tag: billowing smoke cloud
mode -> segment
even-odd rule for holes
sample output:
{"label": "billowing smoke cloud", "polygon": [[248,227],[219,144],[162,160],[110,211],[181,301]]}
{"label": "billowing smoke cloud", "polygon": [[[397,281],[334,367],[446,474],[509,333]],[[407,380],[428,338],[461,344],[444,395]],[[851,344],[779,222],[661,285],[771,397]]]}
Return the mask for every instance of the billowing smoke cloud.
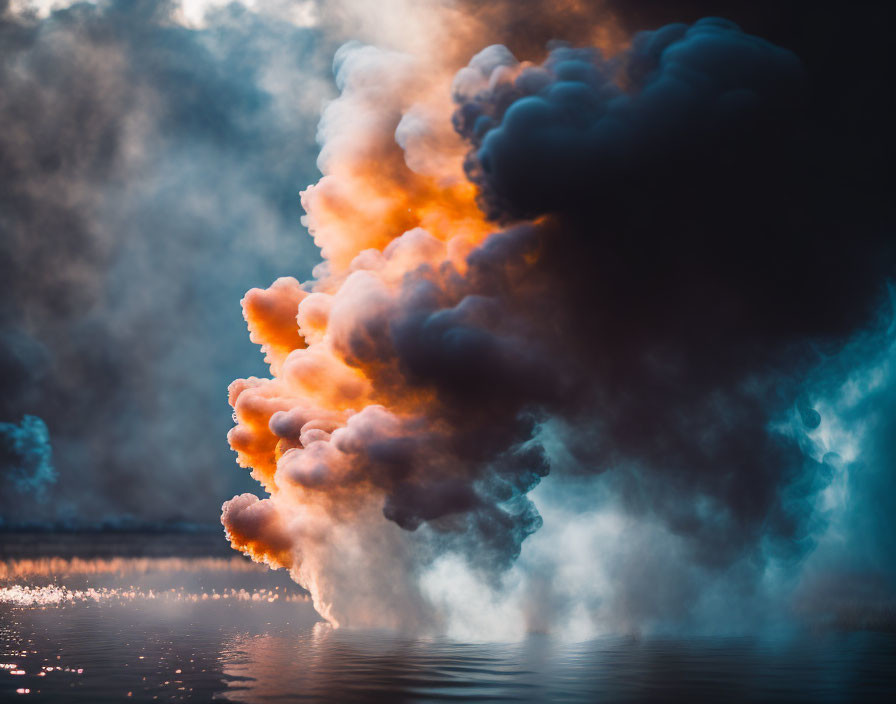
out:
{"label": "billowing smoke cloud", "polygon": [[[308,285],[288,278],[244,298],[252,340],[263,347],[274,379],[237,382],[230,391],[238,422],[230,442],[272,498],[239,497],[225,508],[225,524],[236,546],[289,569],[314,592],[320,611],[337,623],[449,630],[460,636],[512,637],[527,629],[571,632],[704,624],[721,611],[755,625],[787,586],[814,610],[861,593],[892,594],[892,345],[884,283],[892,271],[892,221],[885,181],[875,177],[890,152],[885,21],[867,13],[730,5],[745,26],[782,40],[797,56],[716,20],[628,38],[628,31],[719,12],[720,2],[663,3],[509,2],[330,1],[184,4],[159,0],[36,3],[59,11],[28,14],[29,0],[0,1],[0,282],[0,413],[5,447],[26,436],[34,452],[4,455],[4,476],[28,476],[32,490],[21,493],[7,481],[0,503],[4,520],[136,518],[201,520],[246,483],[217,442],[230,420],[219,391],[226,378],[263,370],[226,302],[287,272],[303,279],[319,259],[297,221],[296,190],[316,178],[312,128],[331,89],[328,58],[350,36],[384,48],[349,45],[337,53],[338,99],[328,105],[319,133],[323,179],[304,195],[308,225],[325,258]],[[47,421],[59,481],[49,482],[49,449],[28,414]]]}
{"label": "billowing smoke cloud", "polygon": [[[737,600],[746,624],[758,613],[755,596],[776,587],[779,571],[809,553],[831,518],[820,508],[842,466],[812,438],[830,423],[815,385],[827,359],[850,360],[847,341],[857,330],[877,323],[896,260],[885,211],[828,162],[829,122],[817,120],[804,66],[797,56],[717,18],[636,34],[626,49],[614,53],[555,44],[542,63],[520,62],[505,46],[488,46],[454,77],[437,59],[348,44],[335,57],[338,97],[325,110],[320,127],[322,180],[302,194],[307,224],[325,259],[307,285],[287,277],[242,299],[251,337],[264,350],[272,377],[240,379],[229,387],[236,425],[228,437],[240,461],[271,495],[263,500],[247,493],[225,504],[222,520],[235,548],[291,572],[310,591],[321,614],[338,625],[439,629],[498,637],[570,624],[580,636],[601,628],[639,628],[699,622],[702,615]],[[875,413],[886,413],[883,402],[869,401]]]}
{"label": "billowing smoke cloud", "polygon": [[[806,463],[795,442],[767,428],[795,402],[802,372],[819,359],[817,343],[834,344],[877,309],[894,262],[891,234],[878,225],[855,233],[835,197],[842,191],[819,162],[814,134],[805,127],[800,63],[793,54],[743,34],[724,20],[703,20],[691,27],[674,25],[637,37],[617,69],[590,52],[558,48],[541,68],[522,69],[512,81],[499,78],[518,69],[510,56],[479,55],[473,65],[485,62],[478,85],[470,69],[460,75],[459,127],[477,146],[467,164],[472,178],[482,184],[482,204],[497,218],[549,215],[538,235],[538,271],[548,282],[523,308],[536,322],[531,333],[552,326],[579,393],[567,392],[558,412],[574,423],[563,442],[578,442],[578,457],[591,467],[621,467],[640,488],[633,500],[667,516],[677,532],[699,533],[709,559],[724,559],[724,550],[738,554],[761,537],[780,537],[790,544],[801,535],[803,511],[782,502],[781,488],[823,468]],[[554,307],[539,318],[538,302],[548,289]],[[707,502],[680,501],[681,488]],[[813,410],[801,407],[803,421],[812,424]]]}

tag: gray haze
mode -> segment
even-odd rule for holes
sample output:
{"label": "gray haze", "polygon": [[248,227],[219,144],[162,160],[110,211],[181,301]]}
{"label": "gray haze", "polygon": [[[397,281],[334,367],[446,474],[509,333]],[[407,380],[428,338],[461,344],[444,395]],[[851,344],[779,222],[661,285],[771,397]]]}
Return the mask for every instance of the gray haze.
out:
{"label": "gray haze", "polygon": [[[221,500],[251,485],[236,467],[224,438],[231,423],[225,388],[238,375],[264,372],[260,354],[248,339],[238,305],[243,292],[285,273],[306,277],[318,253],[299,221],[298,191],[316,177],[315,125],[323,101],[330,95],[330,48],[319,31],[234,5],[212,12],[201,30],[175,23],[177,5],[153,0],[130,0],[74,5],[43,18],[12,10],[4,0],[0,4],[0,219],[0,417],[4,458],[14,452],[11,438],[27,414],[43,420],[48,428],[57,482],[36,493],[21,482],[3,482],[0,519],[7,522],[115,520],[216,522]],[[3,462],[3,476],[24,476],[22,461]]]}

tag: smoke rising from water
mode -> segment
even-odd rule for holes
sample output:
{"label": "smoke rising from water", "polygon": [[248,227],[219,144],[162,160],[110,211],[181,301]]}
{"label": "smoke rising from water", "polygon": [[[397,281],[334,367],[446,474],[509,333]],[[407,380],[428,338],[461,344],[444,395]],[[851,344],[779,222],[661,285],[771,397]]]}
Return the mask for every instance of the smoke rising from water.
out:
{"label": "smoke rising from water", "polygon": [[[796,55],[716,18],[639,33],[618,53],[556,44],[542,63],[521,62],[500,44],[483,49],[456,76],[432,50],[420,56],[348,43],[336,53],[335,70],[340,96],[326,107],[319,127],[321,180],[302,194],[306,223],[325,259],[306,285],[288,277],[247,294],[242,305],[252,338],[265,352],[272,377],[236,380],[229,389],[236,423],[229,443],[270,496],[243,495],[225,503],[222,520],[233,545],[257,560],[288,569],[310,592],[319,613],[336,625],[447,631],[463,637],[513,638],[525,630],[557,630],[583,637],[597,631],[705,625],[736,602],[743,619],[725,618],[724,628],[748,627],[793,584],[793,570],[836,520],[823,507],[841,470],[833,454],[818,451],[817,435],[829,424],[817,375],[851,358],[850,336],[888,315],[886,283],[896,263],[892,233],[880,204],[830,165],[818,147],[831,126],[815,117],[805,69]],[[846,376],[829,371],[824,376],[834,389]],[[875,350],[890,344],[877,332]]]}
{"label": "smoke rising from water", "polygon": [[[892,309],[883,283],[892,273],[892,211],[885,170],[892,155],[889,20],[884,9],[738,3],[556,2],[392,1],[183,3],[160,0],[39,4],[59,11],[28,14],[29,0],[0,1],[0,281],[0,416],[7,448],[27,415],[42,418],[52,439],[56,481],[29,481],[23,494],[6,483],[0,505],[3,520],[212,520],[222,499],[250,486],[220,442],[230,417],[219,391],[225,380],[264,369],[225,302],[287,273],[303,279],[320,259],[298,222],[297,190],[316,178],[314,128],[322,101],[337,93],[320,126],[322,180],[304,195],[307,222],[326,258],[307,285],[289,277],[244,299],[252,340],[263,346],[275,380],[238,382],[231,390],[238,422],[230,441],[272,499],[239,498],[224,513],[232,537],[315,587],[320,610],[335,621],[509,639],[529,629],[585,636],[599,630],[752,627],[796,603],[815,612],[860,593],[879,600],[893,593]],[[4,451],[0,474],[48,478],[49,444],[35,442],[27,465]],[[699,16],[729,13],[785,49]],[[338,50],[336,88],[327,76],[331,56],[350,37],[361,41]],[[689,23],[631,37],[629,33],[683,19]]]}

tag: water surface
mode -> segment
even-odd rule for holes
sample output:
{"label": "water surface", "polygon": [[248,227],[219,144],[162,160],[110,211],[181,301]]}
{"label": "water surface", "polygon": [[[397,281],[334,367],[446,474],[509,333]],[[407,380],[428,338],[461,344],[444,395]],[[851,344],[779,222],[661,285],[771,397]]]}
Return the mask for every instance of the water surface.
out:
{"label": "water surface", "polygon": [[513,645],[473,644],[333,629],[320,622],[301,590],[283,574],[266,571],[224,551],[213,555],[172,556],[158,550],[98,551],[95,546],[89,558],[37,549],[33,558],[18,554],[0,559],[0,700],[63,702],[170,701],[225,702],[353,701],[438,702],[455,700],[548,702],[799,701],[810,702],[891,701],[896,690],[896,634],[822,629],[775,639],[719,638],[605,638],[582,644],[565,644],[540,636]]}

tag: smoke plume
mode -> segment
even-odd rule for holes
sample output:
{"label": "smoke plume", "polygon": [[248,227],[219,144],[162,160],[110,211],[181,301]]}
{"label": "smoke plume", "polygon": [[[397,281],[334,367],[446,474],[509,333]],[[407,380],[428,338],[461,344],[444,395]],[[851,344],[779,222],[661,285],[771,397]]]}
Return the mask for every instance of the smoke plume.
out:
{"label": "smoke plume", "polygon": [[487,46],[454,76],[437,58],[348,43],[336,53],[335,74],[340,95],[325,108],[319,130],[321,180],[302,194],[306,223],[324,258],[308,283],[282,277],[267,289],[252,289],[242,301],[250,335],[266,354],[272,377],[235,380],[229,390],[236,423],[229,443],[270,497],[245,494],[225,503],[222,521],[235,548],[291,573],[311,593],[319,613],[336,625],[394,627],[502,637],[569,624],[582,635],[604,628],[639,628],[700,621],[701,615],[737,599],[748,623],[777,566],[794,564],[810,552],[830,517],[818,509],[838,472],[836,460],[812,443],[827,420],[811,390],[827,359],[843,359],[851,334],[878,323],[896,261],[892,234],[878,204],[829,163],[828,124],[816,119],[805,68],[798,57],[721,19],[709,18],[635,34],[626,47],[578,48],[555,42],[542,62],[522,61],[503,45]]}
{"label": "smoke plume", "polygon": [[[260,485],[268,498],[243,493],[225,506],[224,524],[235,547],[292,572],[332,622],[505,639],[540,630],[582,637],[601,630],[752,628],[794,609],[817,614],[852,598],[893,599],[893,476],[893,215],[887,171],[892,160],[892,21],[884,7],[789,3],[436,0],[262,0],[253,1],[105,0],[98,2],[0,0],[0,462],[3,521],[213,520],[222,499]],[[231,423],[221,386],[239,374],[229,393],[236,421],[229,442],[248,473],[222,471],[233,455],[218,441]],[[247,340],[231,302],[244,296]],[[323,175],[302,197],[305,226],[299,222],[297,189]]]}

